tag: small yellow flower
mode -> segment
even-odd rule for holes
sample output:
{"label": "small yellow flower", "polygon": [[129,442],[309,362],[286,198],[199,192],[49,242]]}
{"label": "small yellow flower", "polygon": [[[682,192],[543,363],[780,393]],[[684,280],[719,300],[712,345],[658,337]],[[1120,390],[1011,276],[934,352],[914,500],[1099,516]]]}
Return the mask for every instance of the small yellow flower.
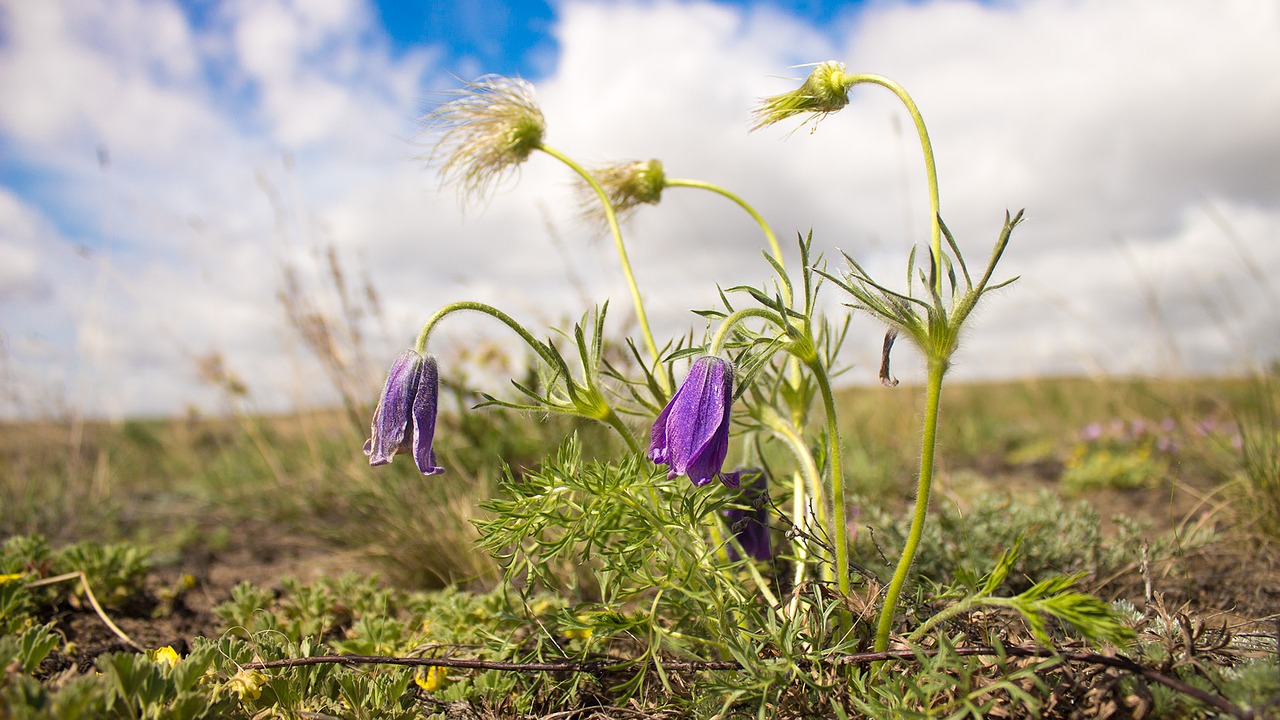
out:
{"label": "small yellow flower", "polygon": [[[569,639],[589,639],[593,634],[593,629],[590,627],[568,627],[563,629],[564,636]],[[575,615],[575,620],[584,625],[589,621],[589,617],[584,614]]]}
{"label": "small yellow flower", "polygon": [[172,646],[164,646],[148,653],[149,659],[160,665],[166,665],[171,668],[175,666],[182,660]]}
{"label": "small yellow flower", "polygon": [[12,573],[10,574],[0,574],[0,584],[4,584],[21,580],[26,576],[26,573]]}
{"label": "small yellow flower", "polygon": [[443,688],[447,681],[446,668],[441,666],[432,666],[425,668],[420,668],[415,672],[414,681],[421,689],[428,693],[435,692]]}

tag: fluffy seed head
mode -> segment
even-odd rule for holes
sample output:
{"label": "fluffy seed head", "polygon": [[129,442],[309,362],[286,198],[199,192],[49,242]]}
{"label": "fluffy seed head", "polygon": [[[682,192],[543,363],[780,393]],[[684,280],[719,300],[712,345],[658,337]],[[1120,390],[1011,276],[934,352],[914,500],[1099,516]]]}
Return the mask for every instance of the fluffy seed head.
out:
{"label": "fluffy seed head", "polygon": [[760,129],[796,115],[805,114],[813,115],[815,122],[830,113],[838,111],[848,104],[848,76],[844,63],[829,61],[816,65],[801,87],[792,91],[762,99],[753,113],[753,123],[751,130]]}
{"label": "fluffy seed head", "polygon": [[481,199],[493,185],[511,172],[541,145],[545,129],[545,118],[536,101],[532,85],[523,79],[487,74],[458,91],[454,99],[439,105],[422,119],[425,127],[442,132],[429,156],[430,161],[439,163],[443,183],[457,185],[464,199]]}
{"label": "fluffy seed head", "polygon": [[[656,204],[660,201],[666,180],[662,162],[656,159],[620,163],[591,170],[592,174],[600,184],[618,216],[622,219],[641,204]],[[576,185],[584,217],[604,222],[604,215],[596,192],[584,181],[579,180]]]}

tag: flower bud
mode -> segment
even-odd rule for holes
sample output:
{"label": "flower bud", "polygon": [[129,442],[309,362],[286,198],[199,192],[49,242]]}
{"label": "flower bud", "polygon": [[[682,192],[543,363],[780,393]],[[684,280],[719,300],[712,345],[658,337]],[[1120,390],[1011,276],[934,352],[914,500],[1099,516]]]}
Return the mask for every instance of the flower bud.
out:
{"label": "flower bud", "polygon": [[786,93],[762,99],[759,105],[753,112],[754,121],[751,130],[763,128],[798,114],[811,114],[816,116],[815,121],[830,113],[838,111],[848,104],[849,76],[843,63],[829,61],[817,65],[800,88]]}

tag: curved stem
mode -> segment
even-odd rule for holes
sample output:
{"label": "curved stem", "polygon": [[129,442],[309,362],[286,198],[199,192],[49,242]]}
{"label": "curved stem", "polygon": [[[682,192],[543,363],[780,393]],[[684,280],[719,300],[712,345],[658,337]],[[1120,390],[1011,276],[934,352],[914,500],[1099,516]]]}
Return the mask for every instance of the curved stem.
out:
{"label": "curved stem", "polygon": [[[422,328],[415,343],[415,351],[424,354],[430,334],[443,318],[455,312],[464,311],[474,311],[486,314],[500,321],[513,331],[544,361],[564,377],[567,386],[574,393],[571,373],[560,356],[536,338],[516,320],[500,310],[488,304],[472,301],[459,301],[446,306],[437,311]],[[637,440],[609,403],[595,388],[588,387],[598,407],[597,414],[576,413],[604,422],[617,431],[634,454],[641,454],[641,449]],[[575,403],[574,408],[583,407]]]}
{"label": "curved stem", "polygon": [[848,550],[845,505],[845,496],[841,446],[835,403],[829,379],[825,369],[817,358],[806,362],[814,376],[822,397],[826,419],[826,431],[828,446],[828,463],[831,474],[833,511],[831,532],[832,541],[835,546],[835,567],[837,587],[842,595],[846,597],[850,594],[850,585],[848,567]]}
{"label": "curved stem", "polygon": [[[792,522],[798,528],[804,528],[806,512],[806,495],[811,495],[814,502],[815,521],[818,526],[825,528],[827,524],[827,514],[820,473],[814,460],[802,436],[788,423],[772,411],[760,418],[791,450],[798,463],[800,470],[795,473],[793,496]],[[796,575],[796,586],[802,580],[804,568],[804,559],[807,555],[807,550],[804,544],[799,542],[800,560],[797,564]],[[824,562],[821,566],[824,579],[830,581],[833,576],[832,566]]]}
{"label": "curved stem", "polygon": [[[595,192],[603,207],[608,226],[613,237],[624,275],[626,279],[646,347],[651,355],[656,370],[660,362],[660,354],[647,318],[642,299],[628,256],[615,211],[605,191],[596,179],[582,166],[558,150],[544,144],[539,145],[539,149],[557,159],[575,171]],[[670,392],[669,379],[666,372],[655,372],[664,390]]]}
{"label": "curved stem", "polygon": [[[755,208],[739,196],[724,188],[708,182],[693,179],[667,178],[663,184],[667,187],[684,187],[702,189],[716,193],[732,201],[749,214],[761,228],[770,247],[772,253],[779,265],[785,267],[783,255],[776,236],[766,221]],[[787,301],[789,305],[792,299],[788,297]]]}
{"label": "curved stem", "polygon": [[570,372],[557,355],[548,352],[543,343],[535,337],[517,321],[502,311],[488,304],[474,301],[458,301],[445,306],[439,310],[425,323],[416,340],[415,349],[420,354],[424,353],[430,334],[443,318],[455,312],[464,311],[474,311],[489,315],[506,325],[513,331],[548,364],[557,367],[567,378]]}
{"label": "curved stem", "polygon": [[932,630],[944,622],[981,606],[986,606],[1018,609],[1016,602],[1008,598],[991,597],[981,594],[960,600],[955,604],[944,609],[928,619],[913,631],[907,639],[908,644],[914,646]]}
{"label": "curved stem", "polygon": [[[774,435],[783,441],[791,451],[799,466],[798,473],[814,491],[816,522],[825,528],[826,522],[825,499],[821,492],[822,484],[819,470],[801,434],[767,405],[762,408],[764,412],[760,417],[761,422],[771,429]],[[792,521],[799,527],[803,527],[803,505],[795,513]],[[798,493],[803,503],[804,492]],[[803,482],[800,487],[805,487]]]}
{"label": "curved stem", "polygon": [[896,82],[888,78],[873,74],[857,74],[846,77],[844,81],[847,88],[860,83],[870,83],[879,85],[891,91],[901,100],[911,116],[917,130],[924,158],[930,204],[931,246],[935,292],[941,297],[943,275],[940,216],[940,205],[936,165],[930,139],[921,113],[909,94]]}
{"label": "curved stem", "polygon": [[[754,207],[736,194],[720,186],[704,181],[680,178],[666,178],[664,185],[670,187],[686,187],[706,190],[719,194],[735,203],[750,215],[760,227],[780,268],[785,269],[785,261],[776,236],[767,222]],[[800,371],[799,362],[793,358],[789,363],[789,380],[793,388],[798,387],[800,380]],[[791,282],[784,276],[781,283],[785,301],[789,308],[795,302]],[[802,423],[804,419],[805,408],[791,408],[796,421]]]}
{"label": "curved stem", "polygon": [[887,649],[894,616],[899,598],[920,542],[928,508],[933,473],[942,380],[946,367],[944,362],[930,361],[928,370],[926,402],[919,481],[913,518],[906,544],[888,589],[878,624],[874,649],[879,652]]}
{"label": "curved stem", "polygon": [[625,424],[615,410],[610,406],[605,417],[600,420],[614,428],[627,444],[629,449],[634,455],[642,455],[642,449],[638,441],[630,430]]}
{"label": "curved stem", "polygon": [[784,330],[786,326],[779,318],[776,313],[760,308],[747,308],[733,313],[724,320],[713,337],[708,347],[708,355],[718,355],[727,339],[729,330],[735,325],[750,317],[759,317],[765,319]]}

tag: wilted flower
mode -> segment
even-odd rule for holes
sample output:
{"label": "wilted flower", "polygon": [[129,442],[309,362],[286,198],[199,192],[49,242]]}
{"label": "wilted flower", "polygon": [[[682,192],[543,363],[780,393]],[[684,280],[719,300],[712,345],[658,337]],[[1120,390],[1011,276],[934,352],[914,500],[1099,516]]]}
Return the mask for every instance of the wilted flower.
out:
{"label": "wilted flower", "polygon": [[229,689],[235,692],[242,700],[257,700],[261,695],[261,688],[266,682],[266,678],[262,673],[255,670],[246,670],[242,669],[229,679],[226,684]]}
{"label": "wilted flower", "polygon": [[[727,524],[745,553],[756,560],[766,560],[772,558],[770,533],[768,523],[768,512],[767,479],[763,472],[757,469],[735,471],[721,474],[721,479],[726,481],[726,476],[733,476],[733,485],[739,485],[742,478],[748,480],[743,487],[740,502],[750,506],[750,510],[736,507],[726,508],[723,512]],[[736,551],[731,545],[729,549],[731,557],[736,555]]]}
{"label": "wilted flower", "polygon": [[457,182],[465,196],[482,197],[490,186],[526,159],[532,151],[540,147],[545,129],[545,119],[535,99],[532,84],[520,79],[487,74],[458,92],[458,97],[437,107],[424,118],[424,124],[440,128],[443,132],[431,154],[431,159],[443,158],[439,171],[444,182]]}
{"label": "wilted flower", "polygon": [[[662,162],[656,159],[622,163],[594,169],[591,173],[601,186],[618,216],[623,217],[642,204],[658,204],[666,184],[666,178]],[[579,181],[577,185],[584,216],[603,218],[598,197],[586,181]]]}
{"label": "wilted flower", "polygon": [[800,88],[786,93],[762,99],[759,106],[753,111],[754,122],[750,130],[759,129],[799,114],[812,114],[821,117],[841,109],[848,104],[849,76],[843,63],[831,61],[817,64]]}
{"label": "wilted flower", "polygon": [[700,487],[719,477],[728,487],[736,486],[736,477],[720,474],[728,448],[729,414],[732,403],[733,371],[730,362],[714,356],[704,356],[695,361],[688,376],[656,420],[652,429],[649,456],[653,463],[670,467],[669,478],[686,473],[694,484]]}
{"label": "wilted flower", "polygon": [[438,372],[436,359],[430,355],[424,356],[412,350],[405,350],[398,355],[391,367],[371,424],[371,438],[365,443],[364,450],[372,466],[388,464],[397,452],[412,451],[415,463],[424,475],[443,474],[444,468],[439,466],[432,447],[438,407]]}

